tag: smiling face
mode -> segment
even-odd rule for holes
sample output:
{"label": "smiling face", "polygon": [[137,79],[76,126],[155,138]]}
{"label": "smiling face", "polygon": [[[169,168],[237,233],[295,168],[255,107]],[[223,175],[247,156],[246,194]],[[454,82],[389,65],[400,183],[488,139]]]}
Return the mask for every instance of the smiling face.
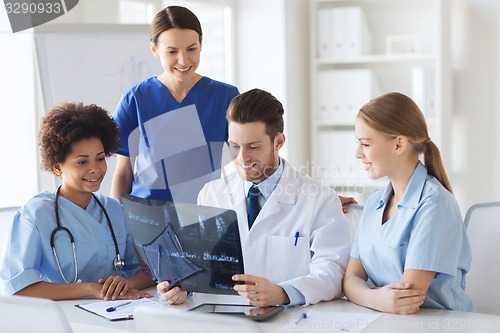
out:
{"label": "smiling face", "polygon": [[285,137],[283,133],[278,133],[273,140],[266,133],[266,125],[262,122],[253,122],[242,124],[235,122],[229,122],[229,142],[231,157],[240,177],[244,180],[250,181],[257,184],[268,178],[279,166],[279,157],[278,152],[285,142]]}
{"label": "smiling face", "polygon": [[81,198],[88,198],[90,201],[91,193],[98,190],[107,170],[107,166],[105,153],[103,145],[100,139],[95,137],[89,138],[74,142],[71,146],[71,149],[62,163],[57,163],[54,167],[54,173],[62,178],[63,182],[61,189],[61,195],[66,198],[74,202],[81,202]]}
{"label": "smiling face", "polygon": [[358,142],[357,148],[355,154],[356,158],[360,159],[370,179],[377,179],[386,176],[390,177],[399,164],[397,157],[396,149],[397,147],[395,138],[384,135],[374,130],[359,118],[356,118],[355,127],[355,131]]}
{"label": "smiling face", "polygon": [[193,78],[200,61],[201,46],[200,37],[196,31],[189,29],[181,29],[174,28],[163,31],[160,35],[157,44],[151,43],[151,49],[156,58],[160,60],[164,73],[162,74],[170,79],[186,82]]}

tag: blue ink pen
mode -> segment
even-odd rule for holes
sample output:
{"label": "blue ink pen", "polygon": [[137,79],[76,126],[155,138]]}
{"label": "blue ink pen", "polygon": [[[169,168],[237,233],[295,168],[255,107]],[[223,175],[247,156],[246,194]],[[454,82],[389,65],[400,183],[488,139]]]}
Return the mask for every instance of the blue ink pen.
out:
{"label": "blue ink pen", "polygon": [[294,246],[297,246],[298,239],[300,234],[299,234],[298,230],[295,234],[294,238],[295,238]]}
{"label": "blue ink pen", "polygon": [[113,307],[110,307],[106,309],[106,312],[112,312],[116,310],[121,307],[128,305],[132,303],[131,301],[123,303],[122,303]]}
{"label": "blue ink pen", "polygon": [[297,326],[302,320],[307,318],[307,314],[305,311],[304,314],[303,312],[295,323]]}

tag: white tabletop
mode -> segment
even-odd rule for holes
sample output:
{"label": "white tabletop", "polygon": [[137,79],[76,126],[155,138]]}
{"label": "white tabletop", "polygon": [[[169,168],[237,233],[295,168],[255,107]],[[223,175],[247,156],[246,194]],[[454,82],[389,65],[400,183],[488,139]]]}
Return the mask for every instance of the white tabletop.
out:
{"label": "white tabletop", "polygon": [[[383,314],[362,331],[369,333],[432,332],[500,332],[500,316],[484,314],[428,309],[421,309],[414,315],[403,315]],[[287,308],[275,317],[265,322],[258,323],[267,332],[313,332],[356,332],[359,323],[353,320],[342,330],[333,320],[321,319],[316,322],[310,317],[303,322],[307,330],[297,328],[286,330],[282,330],[288,324],[295,321],[304,312],[329,315],[334,314],[345,316],[356,314],[361,317],[380,313],[354,304],[346,300],[336,300],[328,302],[323,302],[312,306]],[[136,332],[134,320],[117,321],[113,322],[82,310],[73,305],[77,304],[98,301],[85,299],[87,300],[58,301],[69,320],[74,333],[87,332],[102,333]],[[245,304],[244,300],[238,296],[195,294],[184,305],[174,306],[178,309],[186,310],[199,304],[207,302]],[[152,299],[168,306],[169,305],[155,297]]]}

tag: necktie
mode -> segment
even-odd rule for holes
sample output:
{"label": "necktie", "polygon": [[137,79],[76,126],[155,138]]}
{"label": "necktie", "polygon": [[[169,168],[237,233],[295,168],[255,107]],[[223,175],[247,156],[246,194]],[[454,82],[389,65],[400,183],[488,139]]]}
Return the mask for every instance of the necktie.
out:
{"label": "necktie", "polygon": [[260,194],[259,188],[255,185],[252,185],[248,192],[247,208],[248,214],[248,221],[249,229],[251,228],[260,210],[259,198]]}

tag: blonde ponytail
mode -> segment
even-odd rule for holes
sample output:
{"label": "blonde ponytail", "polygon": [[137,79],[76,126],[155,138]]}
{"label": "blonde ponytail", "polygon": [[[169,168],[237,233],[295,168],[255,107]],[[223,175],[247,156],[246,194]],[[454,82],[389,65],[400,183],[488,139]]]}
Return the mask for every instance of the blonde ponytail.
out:
{"label": "blonde ponytail", "polygon": [[433,176],[451,193],[453,193],[452,187],[445,170],[444,167],[439,149],[437,147],[430,139],[426,144],[424,155],[424,165],[426,166],[428,174]]}

